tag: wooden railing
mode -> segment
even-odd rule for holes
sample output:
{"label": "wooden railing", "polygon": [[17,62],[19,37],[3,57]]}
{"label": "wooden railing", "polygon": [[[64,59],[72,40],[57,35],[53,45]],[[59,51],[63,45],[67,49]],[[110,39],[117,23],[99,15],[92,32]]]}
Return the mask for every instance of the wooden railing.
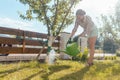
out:
{"label": "wooden railing", "polygon": [[[43,42],[47,40],[47,34],[46,34],[35,32],[22,30],[9,28],[1,27],[0,28],[0,53],[10,54],[15,53],[13,54],[22,53],[26,53],[30,54],[30,53],[34,54],[38,54],[41,49],[42,49],[43,43]],[[57,50],[61,47],[59,46],[60,44],[60,37],[58,37],[53,44],[53,48],[54,46]],[[47,45],[46,47],[42,53],[46,53],[47,51]]]}

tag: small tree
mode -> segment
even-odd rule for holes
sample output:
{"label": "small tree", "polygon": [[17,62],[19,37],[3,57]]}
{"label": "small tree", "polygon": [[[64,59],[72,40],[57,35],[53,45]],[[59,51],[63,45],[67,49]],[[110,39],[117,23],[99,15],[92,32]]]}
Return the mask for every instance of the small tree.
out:
{"label": "small tree", "polygon": [[[50,49],[52,45],[52,44],[56,38],[65,27],[71,24],[72,24],[72,23],[74,19],[73,13],[71,9],[72,9],[73,5],[76,5],[76,3],[79,3],[77,2],[81,0],[19,0],[21,3],[27,5],[29,7],[27,11],[26,10],[26,15],[20,14],[20,17],[23,17],[21,18],[29,20],[36,19],[41,22],[44,23],[45,27],[47,27],[48,39],[48,48]],[[41,50],[39,54],[43,51]],[[38,56],[39,58],[39,55]]]}

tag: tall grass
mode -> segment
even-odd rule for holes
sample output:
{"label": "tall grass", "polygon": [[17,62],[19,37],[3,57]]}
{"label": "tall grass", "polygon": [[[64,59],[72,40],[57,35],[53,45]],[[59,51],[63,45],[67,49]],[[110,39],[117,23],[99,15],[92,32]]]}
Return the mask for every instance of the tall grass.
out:
{"label": "tall grass", "polygon": [[0,64],[0,80],[119,80],[120,78],[120,60],[109,60],[97,61],[99,60],[94,61],[94,65],[90,67],[86,67],[85,64],[80,62],[67,60],[57,60],[55,64],[53,65],[49,65],[45,63],[40,63],[36,61],[24,62],[13,63],[7,64]]}

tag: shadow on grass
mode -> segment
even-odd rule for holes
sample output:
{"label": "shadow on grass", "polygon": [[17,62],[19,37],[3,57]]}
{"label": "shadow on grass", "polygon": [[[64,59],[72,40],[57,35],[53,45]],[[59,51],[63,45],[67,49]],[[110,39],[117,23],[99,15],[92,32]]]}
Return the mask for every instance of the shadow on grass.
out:
{"label": "shadow on grass", "polygon": [[64,66],[53,66],[49,67],[50,72],[45,74],[42,76],[43,80],[49,80],[48,76],[49,78],[49,74],[50,75],[54,73],[62,70],[68,69],[72,66],[62,65]]}
{"label": "shadow on grass", "polygon": [[43,72],[41,71],[40,71],[36,73],[31,75],[28,77],[24,79],[21,80],[30,80],[34,77],[40,74],[41,73]]}
{"label": "shadow on grass", "polygon": [[24,66],[22,67],[13,69],[2,71],[1,70],[0,74],[4,74],[0,76],[0,77],[4,77],[7,76],[7,75],[15,72],[21,70],[25,68],[28,68],[30,66]]}
{"label": "shadow on grass", "polygon": [[115,60],[114,63],[119,63],[120,65],[120,60]]}
{"label": "shadow on grass", "polygon": [[[111,76],[118,75],[119,76],[120,75],[120,66],[118,66],[119,68],[115,68],[114,69],[114,64],[118,63],[120,64],[120,61],[116,61],[113,65],[112,63],[104,64],[106,63],[99,63],[101,64],[98,63],[93,66],[89,67],[85,67],[78,71],[74,73],[66,75],[64,77],[57,79],[60,80],[83,80],[84,79],[84,75],[89,71],[91,72],[89,72],[89,76],[90,75],[94,77],[100,72],[104,74],[107,74],[103,72],[105,71],[109,68],[113,67],[112,69],[112,73]],[[94,69],[94,71],[93,72],[89,70],[91,69],[90,68]],[[105,76],[109,78],[109,73],[108,76]]]}
{"label": "shadow on grass", "polygon": [[71,74],[67,75],[66,75],[63,77],[57,80],[82,80],[84,76],[84,75],[88,70],[89,72],[89,68],[91,67],[85,67],[81,69],[81,70]]}
{"label": "shadow on grass", "polygon": [[120,60],[116,60],[115,62],[114,60],[114,64],[118,64],[118,66],[116,66],[113,68],[112,69],[112,74],[113,76],[120,75]]}

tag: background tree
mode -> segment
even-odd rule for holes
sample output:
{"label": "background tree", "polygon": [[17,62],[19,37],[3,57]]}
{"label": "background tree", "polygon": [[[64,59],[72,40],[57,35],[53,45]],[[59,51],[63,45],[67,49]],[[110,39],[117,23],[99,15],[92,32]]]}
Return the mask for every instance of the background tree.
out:
{"label": "background tree", "polygon": [[115,53],[117,48],[117,45],[116,45],[114,40],[111,38],[106,38],[104,41],[103,46],[103,50],[108,53]]}
{"label": "background tree", "polygon": [[116,5],[115,12],[116,20],[119,27],[120,27],[120,0],[118,0]]}
{"label": "background tree", "polygon": [[[106,15],[108,16],[104,15],[101,15],[101,17],[100,22],[101,20],[100,25],[103,27],[99,28],[99,38],[98,38],[102,45],[103,44],[103,46],[102,46],[104,51],[108,52],[115,53],[117,48],[118,48],[118,45],[116,44],[120,44],[119,32],[120,34],[118,24],[116,20],[115,15]],[[102,36],[102,41],[101,39]]]}
{"label": "background tree", "polygon": [[52,45],[52,44],[56,38],[64,28],[65,28],[69,25],[73,23],[74,17],[73,13],[71,9],[72,9],[73,5],[75,5],[81,0],[19,0],[21,3],[28,6],[28,10],[27,10],[25,15],[20,13],[20,16],[21,18],[29,20],[36,19],[40,22],[44,23],[45,27],[47,27],[48,39],[48,48],[50,49]]}

